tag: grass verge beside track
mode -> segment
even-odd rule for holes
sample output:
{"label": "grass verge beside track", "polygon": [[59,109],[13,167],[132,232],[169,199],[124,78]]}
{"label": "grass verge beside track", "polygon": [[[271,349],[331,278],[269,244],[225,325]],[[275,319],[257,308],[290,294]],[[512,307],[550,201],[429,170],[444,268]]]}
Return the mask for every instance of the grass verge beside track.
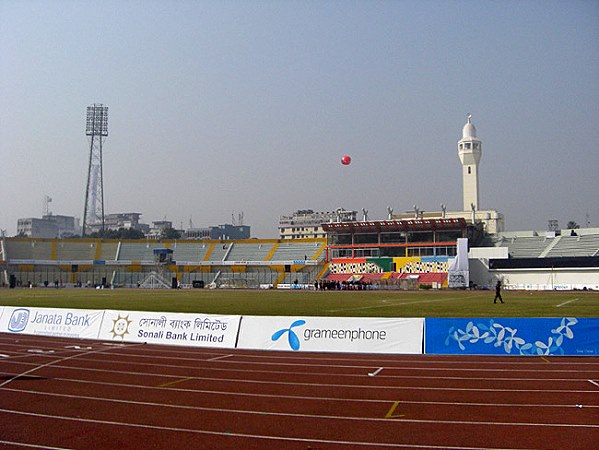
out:
{"label": "grass verge beside track", "polygon": [[57,289],[49,288],[0,289],[0,305],[19,306],[88,309],[112,309],[138,311],[189,312],[215,314],[364,317],[599,317],[599,291],[502,291],[505,304],[493,304],[494,291],[338,291],[331,292],[264,290],[203,290],[199,289],[167,290],[122,289],[104,290],[73,288]]}

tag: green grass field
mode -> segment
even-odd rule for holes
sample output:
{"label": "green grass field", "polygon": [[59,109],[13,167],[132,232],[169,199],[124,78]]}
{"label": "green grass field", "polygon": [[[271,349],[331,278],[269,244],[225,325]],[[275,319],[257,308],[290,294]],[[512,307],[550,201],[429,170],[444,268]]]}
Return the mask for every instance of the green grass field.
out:
{"label": "green grass field", "polygon": [[216,314],[365,317],[599,317],[599,292],[583,291],[553,292],[503,291],[504,304],[493,304],[494,291],[351,291],[329,292],[266,290],[159,290],[117,289],[113,290],[20,288],[20,289],[0,289],[0,305],[17,306],[92,309],[112,309],[138,311],[187,312]]}

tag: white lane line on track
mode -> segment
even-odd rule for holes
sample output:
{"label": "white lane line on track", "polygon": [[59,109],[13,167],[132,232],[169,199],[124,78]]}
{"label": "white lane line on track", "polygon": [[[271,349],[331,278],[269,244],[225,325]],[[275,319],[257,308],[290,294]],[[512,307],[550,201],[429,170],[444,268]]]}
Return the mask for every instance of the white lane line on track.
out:
{"label": "white lane line on track", "polygon": [[53,447],[45,445],[39,445],[20,442],[9,441],[5,440],[0,440],[0,444],[4,444],[14,446],[16,446],[20,448],[22,447],[33,448],[40,448],[50,450],[68,450],[71,448],[65,447]]}
{"label": "white lane line on track", "polygon": [[[555,392],[557,393],[564,392],[568,393],[573,392],[584,393],[596,391],[565,389],[494,389],[472,388],[450,388],[430,386],[378,386],[355,384],[340,384],[294,382],[280,381],[269,381],[242,379],[237,378],[207,377],[196,376],[192,378],[199,381],[209,381],[239,383],[270,384],[298,386],[333,387],[358,388],[371,389],[403,389],[452,391],[450,390],[462,391],[491,392]],[[170,375],[162,373],[143,372],[139,372],[119,370],[95,369],[90,367],[78,367],[54,365],[55,368],[79,371],[110,373],[122,375],[134,375],[147,377],[168,378],[180,379],[180,375]],[[427,377],[433,379],[443,379],[440,377]],[[419,379],[424,377],[409,377]],[[566,380],[569,381],[583,381],[581,380]],[[55,361],[56,364],[61,361]],[[521,381],[517,379],[513,381]]]}
{"label": "white lane line on track", "polygon": [[[13,381],[30,374],[36,371],[46,367],[61,363],[68,360],[84,355],[101,352],[107,350],[105,349],[94,350],[82,353],[78,353],[70,356],[59,359],[54,360],[42,365],[37,365],[29,370],[16,375],[6,380],[2,383],[0,383],[0,388],[1,388]],[[132,344],[128,346],[131,347],[136,346],[144,344]],[[48,353],[43,351],[42,351],[44,353]]]}
{"label": "white lane line on track", "polygon": [[298,438],[279,436],[258,435],[229,432],[222,432],[203,430],[187,429],[172,427],[127,423],[111,421],[66,417],[6,410],[0,409],[0,412],[6,412],[62,420],[109,425],[171,431],[218,436],[256,439],[260,439],[274,441],[284,441],[313,443],[363,446],[393,448],[415,448],[438,449],[469,450],[525,450],[522,448],[506,448],[474,447],[444,446],[409,444],[380,443],[349,441],[341,441],[320,439]]}
{"label": "white lane line on track", "polygon": [[[312,401],[340,402],[353,403],[367,403],[386,404],[394,400],[388,398],[381,399],[363,398],[321,397],[294,395],[273,394],[226,391],[210,390],[200,390],[176,387],[174,388],[169,387],[167,390],[181,393],[204,394],[228,396],[240,397],[263,398],[271,399],[270,398],[291,400]],[[487,407],[526,408],[575,408],[577,405],[569,404],[543,404],[509,403],[466,402],[429,401],[419,400],[402,400],[402,404],[426,405]],[[97,382],[86,380],[77,380],[61,378],[52,378],[56,381],[106,386],[112,388],[123,388],[147,390],[159,390],[164,388],[157,386],[150,386],[136,385],[124,383]],[[42,395],[68,395],[66,394],[56,394],[48,392],[8,388],[2,388],[2,390],[14,392],[23,392]],[[586,408],[599,408],[599,405],[587,405]],[[110,401],[105,396],[100,399]]]}
{"label": "white lane line on track", "polygon": [[[486,388],[461,388],[426,386],[402,386],[394,385],[390,386],[380,385],[345,384],[335,383],[334,384],[324,383],[291,382],[267,380],[253,380],[237,378],[207,377],[196,376],[189,378],[191,380],[235,383],[276,385],[289,386],[304,386],[329,388],[333,387],[367,389],[390,390],[417,390],[442,391],[501,392],[531,392],[554,393],[585,393],[596,392],[596,390],[549,389],[508,389]],[[180,375],[172,375],[161,373],[156,373],[125,371],[120,371],[83,367],[61,366],[53,366],[54,368],[82,371],[129,375],[142,376],[146,378],[153,376],[159,378],[166,378],[181,379]]]}
{"label": "white lane line on track", "polygon": [[[239,414],[279,416],[336,420],[391,422],[421,423],[432,424],[445,424],[501,426],[521,426],[551,428],[582,428],[599,429],[599,425],[593,424],[544,423],[526,422],[492,422],[461,420],[421,419],[412,419],[394,418],[391,420],[384,418],[375,418],[334,416],[311,414],[301,414],[244,410],[238,410],[223,408],[212,408],[176,405],[160,404],[154,404],[143,402],[135,402],[111,399],[97,398],[100,401],[118,402],[122,403],[164,407],[171,407],[206,411],[232,413]],[[0,409],[0,412],[27,415],[47,417],[53,417],[61,419],[80,421],[88,421],[98,423],[105,423],[108,421],[92,419],[85,419],[78,417],[58,416],[48,415],[41,413],[4,409]],[[163,429],[163,427],[150,425],[116,422],[120,424],[130,426],[140,426],[146,428],[152,428]],[[68,397],[90,399],[89,397],[81,396],[66,396]],[[181,431],[188,431],[195,432],[199,430],[187,429],[178,429]]]}
{"label": "white lane line on track", "polygon": [[[552,383],[558,382],[575,383],[586,383],[589,379],[583,378],[566,378],[548,377],[544,378],[518,377],[508,377],[458,376],[422,375],[391,375],[387,374],[380,377],[390,380],[428,379],[461,381],[461,380],[518,382],[525,381]],[[254,369],[230,368],[215,368],[203,366],[202,370],[208,371],[215,370],[228,372],[234,374],[241,372],[245,374],[287,374],[313,376],[318,374],[313,372]],[[172,369],[184,369],[189,367],[182,365],[169,365],[133,362],[128,361],[129,367],[140,366],[139,372],[128,371],[127,374],[166,376],[163,372],[151,372],[142,369],[148,367],[156,367]],[[100,362],[109,365],[116,365],[121,360],[84,358],[80,357],[78,361]],[[361,378],[363,373],[335,373],[327,372],[327,376],[334,376],[342,378]],[[578,371],[552,370],[544,372],[559,373],[580,373],[581,376],[597,373],[592,370]],[[440,370],[451,372],[472,371],[472,369],[441,369],[437,368],[436,373]],[[334,367],[364,369],[369,368],[362,366],[339,366],[327,365],[321,367]],[[435,370],[432,368],[404,367],[400,369],[421,370]],[[66,368],[77,371],[77,367],[56,365],[57,368]],[[480,369],[479,372],[495,372],[499,369]],[[511,372],[519,372],[530,373],[530,370],[511,370]],[[18,364],[33,365],[33,363],[19,361]],[[22,356],[13,356],[10,362],[14,361]],[[91,368],[81,368],[81,370],[98,370]],[[400,368],[386,367],[390,371]],[[266,365],[266,363],[255,364],[249,363],[251,365]],[[178,375],[170,375],[176,378]],[[221,377],[217,379],[228,379]]]}
{"label": "white lane line on track", "polygon": [[561,307],[568,304],[573,302],[579,300],[579,298],[575,298],[575,299],[564,302],[558,305],[555,306],[557,307]]}
{"label": "white lane line on track", "polygon": [[[495,368],[488,368],[477,366],[472,362],[438,361],[438,363],[451,364],[453,367],[423,366],[418,366],[418,361],[370,360],[360,360],[363,365],[351,364],[340,364],[324,363],[320,360],[310,363],[285,362],[285,358],[281,359],[274,356],[266,358],[274,358],[278,362],[247,361],[242,359],[245,355],[232,355],[240,358],[228,360],[228,365],[276,366],[317,368],[322,367],[329,368],[333,367],[345,369],[367,369],[373,366],[384,366],[388,369],[400,371],[411,370],[432,371],[436,373],[440,371],[453,372],[504,372],[509,371],[510,373],[521,372],[529,373],[535,371],[540,362],[516,364],[507,360],[502,363],[484,361],[483,365],[500,366]],[[549,369],[544,368],[543,373],[590,373],[594,374],[598,370],[590,369],[581,370],[565,369],[560,368],[568,364],[552,359],[550,362],[553,367]],[[131,364],[161,367],[186,367],[181,365],[137,362],[130,360]],[[599,369],[599,358],[597,363],[589,362],[584,363],[578,362],[573,362],[569,365],[596,367]],[[142,356],[127,354],[129,358],[136,357],[153,361],[160,359],[150,355]],[[164,357],[161,359],[191,361],[195,362],[200,358],[180,358]],[[533,369],[519,369],[509,367],[514,365],[521,367],[533,366]],[[100,361],[113,362],[112,358],[102,360],[94,359],[94,361]],[[102,353],[109,357],[113,354],[108,351]],[[463,367],[464,364],[474,365],[471,367]],[[80,355],[80,359],[85,360],[84,355]],[[395,365],[395,364],[403,363],[407,365]],[[426,361],[431,364],[436,361]],[[512,355],[508,358],[514,359]]]}
{"label": "white lane line on track", "polygon": [[378,368],[376,371],[375,371],[371,373],[368,373],[368,377],[369,376],[373,377],[380,373],[383,369],[383,367]]}
{"label": "white lane line on track", "polygon": [[205,360],[208,361],[214,361],[223,359],[235,356],[234,354],[228,354],[230,355],[225,355],[212,358]]}
{"label": "white lane line on track", "polygon": [[590,380],[586,380],[589,382],[598,387],[599,387],[599,383],[598,383],[594,381],[589,379]]}

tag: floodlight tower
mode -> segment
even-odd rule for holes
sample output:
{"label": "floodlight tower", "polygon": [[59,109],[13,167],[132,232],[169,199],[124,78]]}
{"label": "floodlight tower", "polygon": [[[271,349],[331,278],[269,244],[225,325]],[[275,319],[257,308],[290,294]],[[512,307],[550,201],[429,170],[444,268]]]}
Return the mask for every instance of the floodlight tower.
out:
{"label": "floodlight tower", "polygon": [[90,137],[90,147],[88,173],[86,189],[82,233],[84,237],[90,226],[99,227],[104,232],[104,207],[103,184],[102,153],[102,146],[104,138],[108,135],[108,107],[98,104],[94,104],[87,107],[86,130],[86,135]]}

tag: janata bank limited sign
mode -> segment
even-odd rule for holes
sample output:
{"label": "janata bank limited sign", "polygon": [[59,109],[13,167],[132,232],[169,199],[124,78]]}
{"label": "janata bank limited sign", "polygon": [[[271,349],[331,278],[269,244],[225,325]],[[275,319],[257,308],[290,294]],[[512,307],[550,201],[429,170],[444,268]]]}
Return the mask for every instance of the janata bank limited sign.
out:
{"label": "janata bank limited sign", "polygon": [[97,338],[103,316],[103,311],[93,310],[60,309],[46,308],[5,307],[0,320],[0,331],[12,333],[37,334],[52,336],[89,338]]}

